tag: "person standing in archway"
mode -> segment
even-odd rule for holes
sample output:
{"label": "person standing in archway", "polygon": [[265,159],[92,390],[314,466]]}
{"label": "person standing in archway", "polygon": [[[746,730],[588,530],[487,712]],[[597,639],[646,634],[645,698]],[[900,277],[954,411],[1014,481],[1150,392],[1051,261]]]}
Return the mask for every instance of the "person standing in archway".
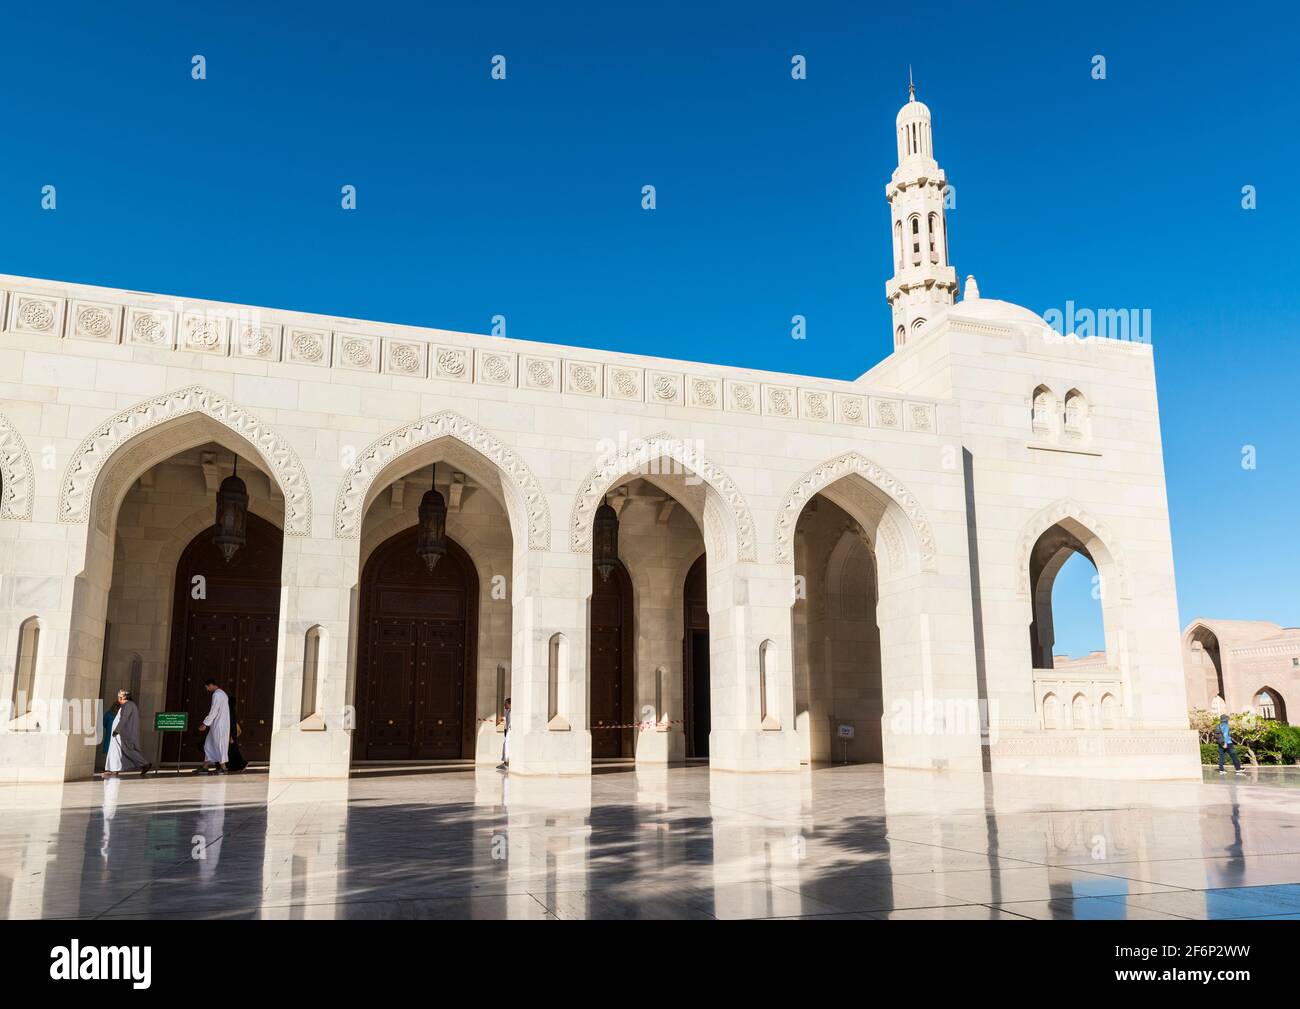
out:
{"label": "person standing in archway", "polygon": [[1224,759],[1225,753],[1230,755],[1237,775],[1243,775],[1244,773],[1231,735],[1228,716],[1225,712],[1220,718],[1217,728],[1218,756],[1218,770],[1220,775],[1225,775]]}
{"label": "person standing in archway", "polygon": [[503,708],[505,727],[503,742],[502,763],[498,765],[497,770],[508,770],[509,762],[509,740],[511,713],[511,698],[507,697],[504,701]]}
{"label": "person standing in archway", "polygon": [[205,688],[211,695],[210,709],[199,729],[200,733],[207,732],[207,736],[204,742],[204,765],[196,773],[206,772],[227,773],[227,766],[231,728],[229,699],[225,691],[220,688],[215,680],[209,679],[205,683]]}

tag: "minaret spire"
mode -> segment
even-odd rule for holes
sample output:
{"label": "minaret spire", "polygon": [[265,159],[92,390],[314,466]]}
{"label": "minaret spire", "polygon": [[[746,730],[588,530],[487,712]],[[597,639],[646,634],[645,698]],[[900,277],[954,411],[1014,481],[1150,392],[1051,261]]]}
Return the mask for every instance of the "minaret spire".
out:
{"label": "minaret spire", "polygon": [[946,177],[934,158],[930,108],[915,99],[915,87],[912,69],[909,64],[909,98],[896,117],[898,164],[886,189],[893,231],[894,275],[886,284],[887,299],[892,311],[895,349],[899,348],[920,331],[939,310],[954,303],[957,289],[956,273],[949,262],[945,213]]}

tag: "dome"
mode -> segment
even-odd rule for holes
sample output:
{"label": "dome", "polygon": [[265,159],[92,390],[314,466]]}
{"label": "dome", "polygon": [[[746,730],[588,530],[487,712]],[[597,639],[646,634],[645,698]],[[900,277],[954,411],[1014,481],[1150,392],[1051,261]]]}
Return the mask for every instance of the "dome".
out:
{"label": "dome", "polygon": [[950,309],[947,314],[958,317],[984,321],[1024,323],[1040,326],[1047,326],[1045,320],[1030,309],[1005,301],[980,297],[959,302]]}
{"label": "dome", "polygon": [[928,106],[912,98],[899,111],[896,118],[896,125],[900,126],[905,122],[909,122],[921,119],[929,120],[931,116]]}

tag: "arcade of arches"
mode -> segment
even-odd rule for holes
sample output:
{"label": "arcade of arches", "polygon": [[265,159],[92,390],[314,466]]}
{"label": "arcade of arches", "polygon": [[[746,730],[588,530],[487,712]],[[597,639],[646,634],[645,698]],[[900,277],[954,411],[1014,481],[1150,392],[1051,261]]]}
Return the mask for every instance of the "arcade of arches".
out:
{"label": "arcade of arches", "polygon": [[[567,733],[587,741],[583,760],[716,761],[720,744],[733,761],[737,745],[720,726],[754,721],[760,747],[792,746],[796,764],[917,760],[916,749],[966,745],[956,732],[937,742],[886,730],[892,703],[941,694],[964,676],[959,655],[932,655],[916,637],[917,602],[928,592],[917,529],[892,496],[856,471],[829,481],[797,507],[788,545],[794,592],[767,591],[761,641],[736,618],[735,542],[715,486],[675,467],[616,476],[599,493],[618,516],[618,559],[602,577],[591,554],[573,551],[543,570],[519,539],[519,507],[500,467],[459,439],[440,437],[394,457],[366,486],[354,548],[339,540],[342,595],[297,538],[285,537],[285,497],[258,450],[209,418],[168,426],[108,462],[91,511],[90,547],[81,589],[102,600],[102,635],[86,639],[98,695],[107,703],[124,686],[141,702],[145,752],[188,762],[200,759],[201,739],[194,731],[161,739],[152,729],[152,712],[185,711],[193,728],[207,711],[206,678],[217,680],[231,697],[246,758],[274,764],[314,734],[347,747],[336,759],[351,764],[502,760],[505,700],[517,690],[516,659],[547,667],[538,692],[514,698],[514,726],[533,726],[531,745],[543,746]],[[1064,518],[1040,533],[1026,556],[1031,605],[1024,638],[1040,730],[1115,730],[1127,716],[1126,685],[1109,649],[1089,665],[1062,663],[1052,655],[1051,589],[1066,558],[1078,553],[1106,572],[1115,562],[1097,536],[1077,519]],[[227,561],[213,540],[213,494],[237,463],[248,490],[247,542]],[[419,504],[434,489],[446,504],[446,552],[431,570],[417,551]],[[582,607],[545,622],[562,628],[543,639],[533,634],[539,613],[557,605],[544,591]],[[21,635],[17,670],[32,669],[40,625]],[[1117,629],[1114,600],[1103,596],[1108,646]],[[1281,709],[1284,700],[1272,690],[1258,702]],[[753,655],[733,650],[738,634],[754,648]],[[346,601],[333,612],[320,600]]]}

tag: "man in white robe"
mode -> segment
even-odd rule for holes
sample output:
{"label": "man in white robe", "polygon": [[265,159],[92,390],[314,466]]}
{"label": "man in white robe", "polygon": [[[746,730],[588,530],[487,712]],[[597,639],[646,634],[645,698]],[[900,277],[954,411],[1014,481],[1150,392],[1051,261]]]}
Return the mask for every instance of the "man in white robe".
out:
{"label": "man in white robe", "polygon": [[211,695],[210,709],[199,730],[207,733],[204,745],[205,760],[202,770],[210,773],[215,769],[220,773],[226,773],[231,729],[229,701],[226,693],[212,679],[205,682],[205,688]]}
{"label": "man in white robe", "polygon": [[106,760],[106,776],[115,776],[126,770],[140,768],[143,776],[153,767],[139,748],[139,714],[137,706],[128,690],[120,690],[117,696],[119,707],[112,725],[109,749]]}

